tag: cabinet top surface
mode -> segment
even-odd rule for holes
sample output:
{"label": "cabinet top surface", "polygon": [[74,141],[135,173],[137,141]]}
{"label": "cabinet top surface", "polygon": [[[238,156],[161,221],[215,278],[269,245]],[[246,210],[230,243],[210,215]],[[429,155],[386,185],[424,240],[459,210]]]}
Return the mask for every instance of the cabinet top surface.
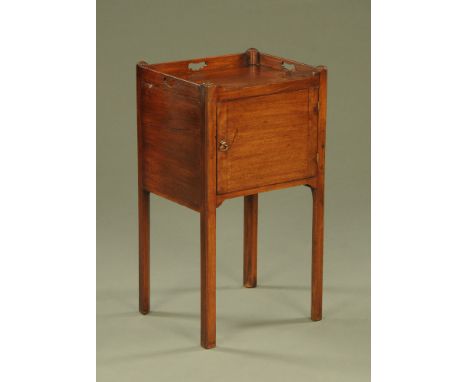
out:
{"label": "cabinet top surface", "polygon": [[250,66],[216,71],[195,72],[182,75],[180,77],[189,81],[200,84],[209,82],[218,86],[227,88],[240,87],[245,87],[259,85],[266,85],[274,83],[280,83],[302,78],[307,78],[313,76],[313,72],[291,72],[287,70],[281,70],[272,68],[265,66],[259,66],[254,65]]}
{"label": "cabinet top surface", "polygon": [[199,85],[208,83],[212,85],[227,88],[238,88],[261,85],[275,84],[316,77],[324,67],[315,67],[287,59],[262,53],[252,48],[244,53],[202,58],[157,64],[141,63],[146,67],[163,75],[184,80]]}

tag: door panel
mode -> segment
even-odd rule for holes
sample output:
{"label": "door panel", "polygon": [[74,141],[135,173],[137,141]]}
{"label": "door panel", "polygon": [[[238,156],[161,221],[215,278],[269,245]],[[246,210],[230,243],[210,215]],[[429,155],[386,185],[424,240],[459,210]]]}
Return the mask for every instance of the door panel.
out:
{"label": "door panel", "polygon": [[226,142],[225,146],[220,145],[217,152],[217,189],[220,194],[312,177],[316,174],[317,130],[317,89],[312,88],[269,95],[232,100],[218,103],[217,118],[217,140],[219,145],[221,141]]}

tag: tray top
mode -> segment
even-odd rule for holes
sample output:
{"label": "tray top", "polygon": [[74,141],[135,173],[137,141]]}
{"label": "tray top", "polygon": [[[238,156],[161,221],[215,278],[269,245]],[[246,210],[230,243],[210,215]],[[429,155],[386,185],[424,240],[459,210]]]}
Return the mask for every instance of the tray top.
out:
{"label": "tray top", "polygon": [[316,67],[304,64],[291,60],[259,52],[258,50],[251,48],[244,53],[202,58],[157,64],[146,65],[153,70],[165,75],[185,80],[196,84],[209,83],[222,88],[238,88],[262,85],[276,84],[313,77],[319,74],[323,67]]}
{"label": "tray top", "polygon": [[259,85],[265,85],[275,83],[287,82],[296,79],[311,77],[314,72],[293,72],[286,70],[280,70],[265,66],[250,66],[246,67],[215,71],[200,71],[182,75],[179,77],[199,84],[206,82],[210,82],[218,86],[227,88],[240,87],[245,87]]}

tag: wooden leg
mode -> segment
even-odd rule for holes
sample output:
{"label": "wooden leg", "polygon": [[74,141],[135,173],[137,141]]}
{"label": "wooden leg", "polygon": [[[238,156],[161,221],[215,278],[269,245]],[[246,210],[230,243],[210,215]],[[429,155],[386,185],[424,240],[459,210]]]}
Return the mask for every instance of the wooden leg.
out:
{"label": "wooden leg", "polygon": [[147,314],[150,310],[150,305],[149,301],[150,297],[150,236],[149,238],[150,230],[150,216],[149,218],[150,207],[149,192],[139,187],[138,203],[139,223],[139,311],[143,314]]}
{"label": "wooden leg", "polygon": [[211,208],[204,208],[200,214],[201,220],[201,311],[201,346],[207,349],[216,347],[216,205]]}
{"label": "wooden leg", "polygon": [[312,244],[312,281],[311,304],[311,320],[318,321],[322,319],[322,299],[323,277],[323,251],[324,229],[324,191],[323,186],[321,186],[312,190],[313,198],[313,211]]}
{"label": "wooden leg", "polygon": [[257,235],[258,213],[258,194],[253,195],[244,196],[244,256],[243,279],[243,286],[249,288],[254,288],[257,284]]}

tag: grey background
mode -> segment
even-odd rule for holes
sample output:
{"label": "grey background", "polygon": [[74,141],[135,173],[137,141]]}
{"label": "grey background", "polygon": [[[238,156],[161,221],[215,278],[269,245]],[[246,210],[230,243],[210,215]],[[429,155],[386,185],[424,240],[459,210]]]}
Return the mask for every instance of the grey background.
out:
{"label": "grey background", "polygon": [[[97,0],[97,368],[99,381],[263,381],[365,381],[370,379],[370,1],[344,0],[157,1],[129,0]],[[137,61],[160,62],[240,52],[250,47],[313,65],[325,64],[329,69],[329,86],[326,167],[326,229],[323,321],[314,323],[308,320],[311,255],[311,191],[303,187],[261,194],[259,200],[259,285],[257,289],[242,289],[242,197],[226,202],[218,209],[217,255],[218,283],[218,348],[209,351],[199,348],[199,221],[197,213],[157,197],[151,196],[152,313],[144,317],[137,313],[137,170],[135,96],[135,65]]]}

